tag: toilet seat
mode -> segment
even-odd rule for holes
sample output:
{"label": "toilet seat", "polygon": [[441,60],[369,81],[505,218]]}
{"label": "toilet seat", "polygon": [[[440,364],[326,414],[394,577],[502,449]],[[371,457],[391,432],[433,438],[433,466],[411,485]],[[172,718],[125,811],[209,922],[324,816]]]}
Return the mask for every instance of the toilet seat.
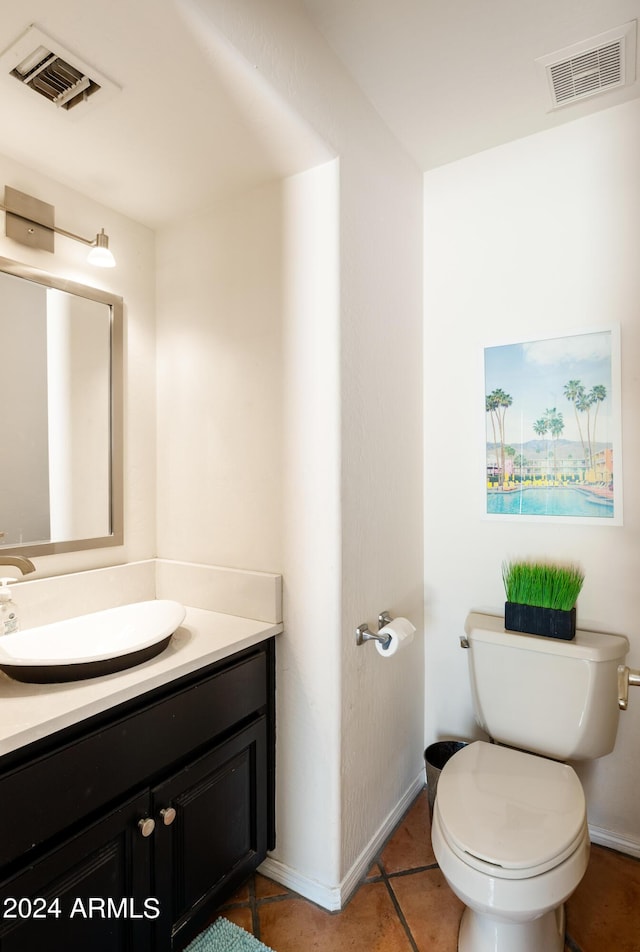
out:
{"label": "toilet seat", "polygon": [[560,864],[578,848],[587,833],[585,800],[580,781],[571,767],[530,754],[478,741],[460,750],[445,766],[439,778],[435,807],[443,835],[453,852],[466,864],[493,877],[507,879],[525,879],[541,874]]}

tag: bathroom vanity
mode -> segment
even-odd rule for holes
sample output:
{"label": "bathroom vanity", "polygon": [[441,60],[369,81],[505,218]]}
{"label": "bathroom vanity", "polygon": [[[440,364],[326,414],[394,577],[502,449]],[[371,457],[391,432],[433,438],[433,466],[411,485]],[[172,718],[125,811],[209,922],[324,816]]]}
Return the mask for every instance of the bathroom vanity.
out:
{"label": "bathroom vanity", "polygon": [[[89,949],[93,952],[165,952],[183,946],[203,925],[213,910],[258,866],[274,843],[274,769],[275,737],[274,686],[275,626],[220,615],[208,635],[202,618],[216,613],[188,611],[185,632],[180,629],[166,654],[127,672],[72,685],[16,685],[3,675],[0,685],[0,715],[13,712],[17,725],[14,739],[5,740],[0,765],[0,952]],[[31,726],[19,728],[20,716],[33,709]],[[227,631],[237,625],[237,637]]]}

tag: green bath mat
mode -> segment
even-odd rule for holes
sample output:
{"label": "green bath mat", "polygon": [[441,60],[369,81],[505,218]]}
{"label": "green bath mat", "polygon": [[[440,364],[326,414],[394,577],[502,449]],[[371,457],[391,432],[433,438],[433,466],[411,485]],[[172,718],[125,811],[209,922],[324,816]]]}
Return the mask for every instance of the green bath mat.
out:
{"label": "green bath mat", "polygon": [[274,952],[272,950],[242,928],[224,918],[220,917],[190,943],[185,952]]}

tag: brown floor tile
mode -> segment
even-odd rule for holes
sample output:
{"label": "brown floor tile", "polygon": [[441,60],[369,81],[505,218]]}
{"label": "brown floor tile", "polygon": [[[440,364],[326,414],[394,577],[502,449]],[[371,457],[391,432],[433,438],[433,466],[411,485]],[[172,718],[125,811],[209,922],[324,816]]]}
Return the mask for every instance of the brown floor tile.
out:
{"label": "brown floor tile", "polygon": [[246,903],[250,901],[250,880],[247,880],[247,882],[240,886],[232,896],[225,902],[225,906],[240,903]]}
{"label": "brown floor tile", "polygon": [[382,875],[382,871],[380,867],[377,863],[373,863],[369,869],[366,875],[364,880],[365,882],[378,878]]}
{"label": "brown floor tile", "polygon": [[420,952],[456,952],[459,923],[464,907],[462,903],[451,891],[439,869],[433,869],[391,878],[390,883],[413,937]]}
{"label": "brown floor tile", "polygon": [[411,945],[395,911],[391,898],[384,883],[364,884],[340,914],[333,914],[303,900],[294,898],[261,905],[259,909],[261,941],[280,952],[351,952],[411,952]]}
{"label": "brown floor tile", "polygon": [[227,909],[220,910],[220,915],[225,918],[253,934],[253,925],[252,912],[250,907],[236,907]]}
{"label": "brown floor tile", "polygon": [[266,898],[288,895],[290,891],[285,887],[256,872],[254,881],[255,885],[255,895],[258,900]]}
{"label": "brown floor tile", "polygon": [[381,854],[380,859],[383,867],[387,874],[434,864],[435,860],[431,844],[429,811],[426,790],[423,790],[419,795],[402,820]]}
{"label": "brown floor tile", "polygon": [[589,867],[580,885],[567,904],[567,932],[583,952],[640,952],[640,861],[598,846],[592,846]]}

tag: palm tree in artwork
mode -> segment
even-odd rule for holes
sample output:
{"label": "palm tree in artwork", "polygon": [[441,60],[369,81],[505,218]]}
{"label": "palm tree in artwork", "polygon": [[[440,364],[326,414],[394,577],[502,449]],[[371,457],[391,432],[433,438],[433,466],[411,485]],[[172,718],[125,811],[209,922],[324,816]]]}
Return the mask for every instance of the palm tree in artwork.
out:
{"label": "palm tree in artwork", "polygon": [[514,465],[519,475],[520,481],[521,482],[523,481],[525,468],[527,465],[528,461],[524,455],[521,453],[515,455],[514,461]]}
{"label": "palm tree in artwork", "polygon": [[564,394],[567,400],[574,405],[574,411],[579,434],[583,449],[583,453],[586,462],[587,453],[587,449],[580,422],[580,418],[578,412],[578,404],[584,396],[585,392],[584,386],[580,380],[572,379],[564,386]]}
{"label": "palm tree in artwork", "polygon": [[497,414],[498,406],[497,399],[494,392],[486,396],[486,412],[490,414],[490,418],[493,432],[493,443],[496,456],[496,469],[499,474],[500,468],[500,461],[498,441],[496,428],[497,424]]}
{"label": "palm tree in artwork", "polygon": [[499,429],[501,452],[501,483],[504,484],[505,468],[505,420],[506,410],[511,406],[513,401],[511,395],[507,394],[501,389],[496,389],[495,393],[498,403],[498,411]]}
{"label": "palm tree in artwork", "polygon": [[515,448],[509,445],[504,446],[505,458],[505,468],[506,466],[506,460],[507,458],[512,461],[512,465],[509,466],[510,475],[513,475],[514,472],[516,452]]}
{"label": "palm tree in artwork", "polygon": [[[593,456],[596,446],[596,427],[600,405],[607,397],[607,391],[605,386],[601,384],[594,385],[588,393],[581,381],[573,379],[566,383],[564,389],[564,395],[573,404],[579,433],[585,459],[585,468],[588,474],[592,469],[593,463]],[[583,413],[586,417],[586,440],[580,422],[580,417]],[[591,411],[594,406],[595,410],[592,420]]]}
{"label": "palm tree in artwork", "polygon": [[499,485],[502,486],[504,482],[505,468],[505,417],[506,411],[513,401],[511,396],[499,388],[495,388],[486,398],[486,410],[492,414],[492,424],[494,427],[494,436],[495,438],[497,426],[497,433],[500,445],[500,454],[498,459],[499,477]]}
{"label": "palm tree in artwork", "polygon": [[[596,401],[591,392],[587,393],[583,388],[582,392],[576,401],[575,405],[578,412],[586,414],[586,435],[587,439],[586,458],[586,465],[587,473],[591,472],[592,464],[592,457],[593,453],[592,446],[591,421],[591,408]],[[586,477],[590,481],[592,477]]]}
{"label": "palm tree in artwork", "polygon": [[[541,417],[541,418],[534,422],[533,427],[534,432],[542,439],[546,439],[546,436],[549,430],[549,426],[548,421],[545,417]],[[545,473],[545,478],[549,474]],[[548,455],[546,458],[548,459]]]}
{"label": "palm tree in artwork", "polygon": [[557,411],[555,407],[545,411],[545,416],[549,431],[553,439],[553,460],[554,482],[557,477],[557,442],[564,429],[563,413]]}
{"label": "palm tree in artwork", "polygon": [[595,448],[596,442],[596,429],[598,413],[601,403],[607,398],[607,391],[605,386],[600,384],[601,385],[594,385],[590,392],[593,404],[595,404],[595,410],[593,422],[593,442]]}

